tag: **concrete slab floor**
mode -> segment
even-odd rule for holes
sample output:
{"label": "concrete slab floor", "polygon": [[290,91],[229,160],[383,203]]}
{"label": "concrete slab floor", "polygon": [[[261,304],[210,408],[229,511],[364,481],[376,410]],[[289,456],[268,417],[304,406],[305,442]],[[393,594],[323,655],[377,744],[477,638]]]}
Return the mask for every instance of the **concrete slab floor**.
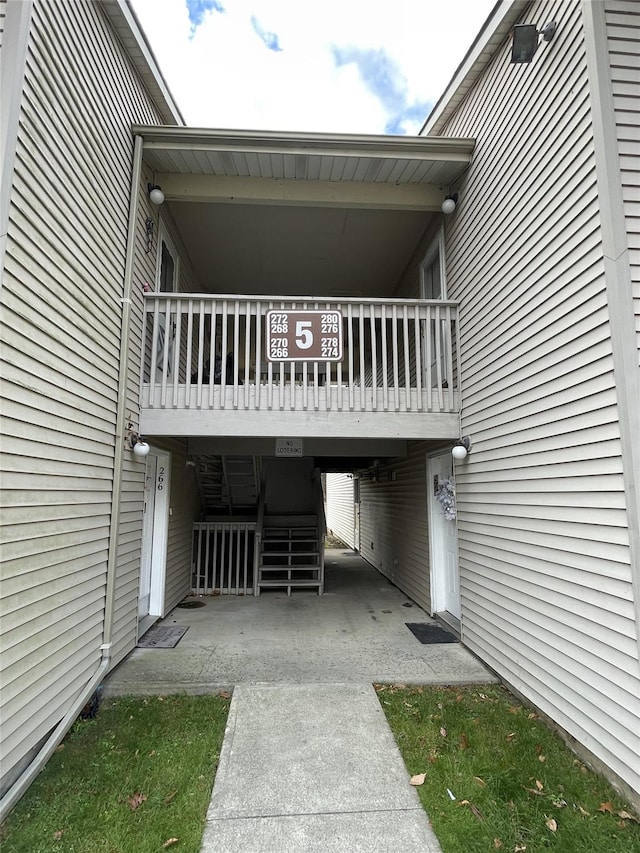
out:
{"label": "concrete slab floor", "polygon": [[257,597],[204,596],[204,606],[197,609],[175,608],[160,624],[190,627],[174,649],[136,649],[108,677],[103,689],[106,695],[141,695],[172,692],[205,693],[220,689],[232,689],[236,684],[256,682],[279,683],[372,683],[381,682],[454,684],[495,682],[496,678],[480,661],[460,644],[422,645],[406,626],[407,622],[433,622],[430,616],[352,551],[330,550],[326,552],[325,593],[321,596],[309,590],[294,591],[290,597],[279,591],[268,591]]}

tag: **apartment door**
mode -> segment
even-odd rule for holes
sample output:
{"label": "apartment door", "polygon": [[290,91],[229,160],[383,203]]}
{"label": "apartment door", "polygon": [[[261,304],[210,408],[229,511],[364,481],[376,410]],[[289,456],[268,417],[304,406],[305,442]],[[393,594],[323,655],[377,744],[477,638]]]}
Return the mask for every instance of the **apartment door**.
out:
{"label": "apartment door", "polygon": [[427,486],[428,502],[431,595],[432,611],[443,615],[445,619],[452,617],[456,620],[460,620],[460,591],[458,557],[457,524],[455,519],[447,518],[440,502],[436,496],[439,489],[448,482],[453,482],[453,460],[450,452],[427,458]]}
{"label": "apartment door", "polygon": [[138,636],[142,636],[157,619],[163,615],[167,541],[168,531],[170,483],[169,479],[170,463],[170,453],[152,449],[146,458],[146,462],[140,578],[138,606]]}

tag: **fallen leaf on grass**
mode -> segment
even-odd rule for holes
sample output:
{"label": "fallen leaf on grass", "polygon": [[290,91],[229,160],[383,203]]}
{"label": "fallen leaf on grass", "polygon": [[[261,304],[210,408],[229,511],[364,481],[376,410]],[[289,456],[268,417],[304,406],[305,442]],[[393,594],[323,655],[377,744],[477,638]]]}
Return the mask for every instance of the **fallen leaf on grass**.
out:
{"label": "fallen leaf on grass", "polygon": [[445,727],[441,727],[440,729],[440,733],[443,738],[446,737],[447,737],[447,730]]}
{"label": "fallen leaf on grass", "polygon": [[567,806],[567,801],[561,798],[557,798],[553,800],[553,805],[557,808],[563,808]]}
{"label": "fallen leaf on grass", "polygon": [[516,732],[512,732],[506,736],[506,741],[509,742],[510,742],[515,739],[517,733]]}
{"label": "fallen leaf on grass", "polygon": [[479,809],[472,803],[468,800],[464,800],[459,802],[459,806],[469,806],[472,813],[478,820],[483,820],[483,816]]}
{"label": "fallen leaf on grass", "polygon": [[545,822],[546,825],[549,830],[555,833],[557,830],[558,826],[556,820],[553,818],[548,818]]}
{"label": "fallen leaf on grass", "polygon": [[179,842],[179,839],[175,838],[170,838],[162,845],[163,849],[165,849]]}
{"label": "fallen leaf on grass", "polygon": [[417,774],[411,777],[410,784],[414,786],[420,786],[424,784],[426,777],[426,773],[420,773],[422,774]]}
{"label": "fallen leaf on grass", "polygon": [[543,787],[543,783],[539,780],[535,780],[535,784],[538,791],[542,791],[544,786]]}
{"label": "fallen leaf on grass", "polygon": [[543,796],[543,794],[540,790],[532,788],[529,788],[525,786],[522,786],[525,791],[531,794],[538,796]]}
{"label": "fallen leaf on grass", "polygon": [[480,777],[476,776],[472,778],[474,779],[473,780],[482,787],[486,787],[486,782]]}
{"label": "fallen leaf on grass", "polygon": [[59,830],[55,832],[54,831],[53,836],[54,840],[60,840],[64,834],[64,830]]}
{"label": "fallen leaf on grass", "polygon": [[496,837],[493,841],[494,847],[495,849],[499,849],[503,846],[502,842],[500,838]]}
{"label": "fallen leaf on grass", "polygon": [[526,845],[521,845],[517,844],[514,849],[514,853],[525,853],[523,852],[527,850]]}
{"label": "fallen leaf on grass", "polygon": [[465,750],[469,748],[469,743],[467,735],[463,732],[460,736],[459,741],[459,745],[461,750]]}
{"label": "fallen leaf on grass", "polygon": [[177,795],[178,791],[174,790],[165,797],[164,801],[164,805],[168,805],[175,796]]}
{"label": "fallen leaf on grass", "polygon": [[127,799],[127,801],[131,809],[135,810],[147,800],[147,795],[143,793],[137,792]]}
{"label": "fallen leaf on grass", "polygon": [[590,816],[590,812],[586,811],[582,806],[578,806],[578,808],[582,816],[588,817]]}
{"label": "fallen leaf on grass", "polygon": [[611,802],[606,802],[601,804],[597,810],[599,812],[613,814],[613,807]]}
{"label": "fallen leaf on grass", "polygon": [[219,696],[224,699],[229,699],[231,698],[231,694],[227,691],[220,691]]}
{"label": "fallen leaf on grass", "polygon": [[538,758],[539,762],[544,763],[546,760],[546,756],[542,755],[538,755]]}
{"label": "fallen leaf on grass", "polygon": [[618,816],[624,820],[631,820],[640,823],[640,819],[636,816],[624,810],[618,812]]}

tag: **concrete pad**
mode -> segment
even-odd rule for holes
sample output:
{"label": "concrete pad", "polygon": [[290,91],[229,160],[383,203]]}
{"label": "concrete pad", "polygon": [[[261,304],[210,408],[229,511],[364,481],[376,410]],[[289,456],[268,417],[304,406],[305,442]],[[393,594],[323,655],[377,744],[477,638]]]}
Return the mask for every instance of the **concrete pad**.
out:
{"label": "concrete pad", "polygon": [[203,840],[202,853],[392,853],[440,853],[441,849],[424,813],[414,812],[387,812],[332,815],[314,815],[211,821],[207,826]]}
{"label": "concrete pad", "polygon": [[202,847],[203,853],[214,851],[259,851],[263,853],[294,851],[344,851],[349,853],[386,851],[400,849],[407,853],[441,850],[410,779],[373,687],[367,684],[239,684],[234,690],[226,733],[212,795]]}
{"label": "concrete pad", "polygon": [[175,608],[161,624],[190,626],[186,634],[174,649],[135,649],[108,678],[104,686],[106,695],[142,695],[160,693],[203,693],[232,688],[235,684],[253,682],[296,683],[398,682],[410,684],[455,684],[496,682],[496,677],[461,644],[422,645],[406,626],[406,622],[433,622],[427,613],[353,552],[328,551],[326,557],[326,593],[321,596],[305,590],[295,591],[290,598],[280,592],[263,593],[260,597],[207,596],[201,599],[206,605],[196,610]]}

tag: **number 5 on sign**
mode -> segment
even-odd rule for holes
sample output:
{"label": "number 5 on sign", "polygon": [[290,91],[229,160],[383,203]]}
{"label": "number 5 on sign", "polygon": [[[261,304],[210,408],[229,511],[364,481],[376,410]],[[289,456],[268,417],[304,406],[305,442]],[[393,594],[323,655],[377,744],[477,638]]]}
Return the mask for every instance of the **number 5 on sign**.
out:
{"label": "number 5 on sign", "polygon": [[312,347],[314,340],[313,334],[311,330],[312,325],[313,325],[311,321],[296,321],[296,344],[299,349],[307,350]]}

